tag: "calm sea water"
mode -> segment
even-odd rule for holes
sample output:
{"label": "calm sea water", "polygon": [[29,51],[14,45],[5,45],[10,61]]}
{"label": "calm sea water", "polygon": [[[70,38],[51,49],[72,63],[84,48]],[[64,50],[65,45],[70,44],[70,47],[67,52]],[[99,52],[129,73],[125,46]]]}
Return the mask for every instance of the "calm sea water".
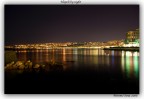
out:
{"label": "calm sea water", "polygon": [[[17,50],[17,56],[19,60],[25,61],[30,60],[35,63],[46,63],[51,61],[58,62],[62,63],[64,66],[64,72],[60,73],[32,73],[30,74],[24,73],[19,76],[19,74],[14,78],[9,79],[8,77],[6,80],[6,93],[10,93],[14,92],[9,88],[14,88],[7,82],[11,81],[14,85],[17,82],[21,82],[21,84],[24,84],[23,81],[28,82],[29,87],[30,91],[22,92],[18,87],[16,91],[15,89],[15,93],[69,93],[112,93],[110,94],[118,93],[122,94],[123,93],[132,93],[136,94],[139,93],[139,52],[135,51],[118,51],[108,50],[81,48],[65,48],[61,49],[57,49],[37,50]],[[48,91],[44,91],[41,87],[50,89]],[[75,92],[72,92],[71,89],[76,89]],[[60,89],[65,89],[65,91],[60,91]],[[90,90],[85,90],[85,88],[89,89]],[[91,91],[94,89],[96,91]],[[36,90],[35,86],[37,86]],[[22,88],[25,89],[25,87]],[[71,87],[74,86],[76,87]],[[53,90],[56,89],[58,90]]]}

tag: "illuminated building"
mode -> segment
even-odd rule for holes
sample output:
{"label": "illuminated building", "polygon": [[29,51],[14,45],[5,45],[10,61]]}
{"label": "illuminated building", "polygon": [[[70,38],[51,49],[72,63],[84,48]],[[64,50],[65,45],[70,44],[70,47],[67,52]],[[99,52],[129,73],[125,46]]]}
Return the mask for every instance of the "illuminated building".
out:
{"label": "illuminated building", "polygon": [[126,37],[126,39],[130,42],[136,42],[134,41],[139,39],[139,30],[138,29],[135,31],[131,31],[127,32]]}
{"label": "illuminated building", "polygon": [[136,31],[128,31],[126,35],[125,44],[124,46],[129,47],[133,47],[131,46],[135,47],[139,47],[139,29],[134,30]]}

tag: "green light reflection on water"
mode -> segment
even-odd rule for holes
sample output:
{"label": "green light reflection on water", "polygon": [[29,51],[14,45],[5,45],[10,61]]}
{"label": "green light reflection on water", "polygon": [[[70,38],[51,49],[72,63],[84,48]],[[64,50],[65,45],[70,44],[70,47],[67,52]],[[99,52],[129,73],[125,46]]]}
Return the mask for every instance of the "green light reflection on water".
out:
{"label": "green light reflection on water", "polygon": [[133,60],[134,64],[134,74],[137,79],[139,75],[139,65],[138,56],[138,52],[136,52],[135,51]]}
{"label": "green light reflection on water", "polygon": [[[130,78],[133,77],[133,74],[136,79],[139,77],[139,57],[138,52],[134,52],[126,51],[125,57],[125,61],[124,63],[124,58],[123,54],[122,57],[121,64],[122,62],[122,67],[123,73],[125,70],[126,77]],[[125,66],[123,68],[123,66],[125,62]]]}

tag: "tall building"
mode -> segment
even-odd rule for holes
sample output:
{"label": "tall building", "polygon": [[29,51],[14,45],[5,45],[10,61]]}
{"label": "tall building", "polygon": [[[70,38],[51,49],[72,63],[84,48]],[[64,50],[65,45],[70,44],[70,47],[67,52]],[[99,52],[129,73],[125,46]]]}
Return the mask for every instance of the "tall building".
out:
{"label": "tall building", "polygon": [[134,42],[139,39],[139,29],[134,30],[136,31],[128,31],[126,35],[126,40],[127,38],[128,42]]}
{"label": "tall building", "polygon": [[139,46],[139,29],[134,30],[136,31],[129,31],[126,33],[125,46],[131,47],[132,46],[140,47]]}

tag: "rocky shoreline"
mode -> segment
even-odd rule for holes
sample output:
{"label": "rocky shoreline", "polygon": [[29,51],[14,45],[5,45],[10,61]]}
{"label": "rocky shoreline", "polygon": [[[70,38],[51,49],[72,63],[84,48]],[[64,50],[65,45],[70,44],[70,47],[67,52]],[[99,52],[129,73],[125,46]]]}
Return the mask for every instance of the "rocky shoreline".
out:
{"label": "rocky shoreline", "polygon": [[5,70],[36,70],[34,69],[39,70],[54,71],[62,71],[63,69],[63,64],[55,62],[51,62],[43,64],[39,64],[37,63],[35,64],[29,60],[25,62],[21,61],[17,61],[15,62],[13,61],[7,64],[6,63]]}

